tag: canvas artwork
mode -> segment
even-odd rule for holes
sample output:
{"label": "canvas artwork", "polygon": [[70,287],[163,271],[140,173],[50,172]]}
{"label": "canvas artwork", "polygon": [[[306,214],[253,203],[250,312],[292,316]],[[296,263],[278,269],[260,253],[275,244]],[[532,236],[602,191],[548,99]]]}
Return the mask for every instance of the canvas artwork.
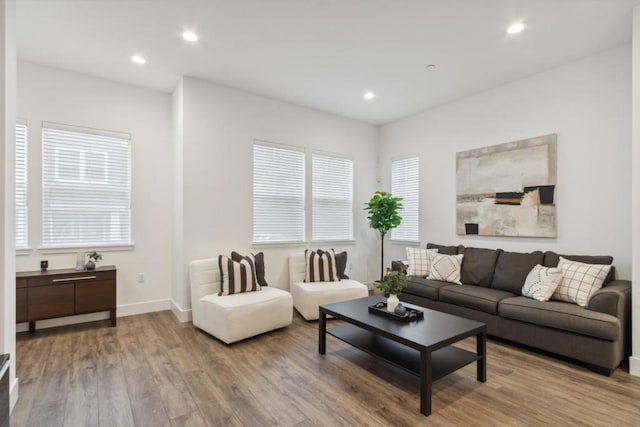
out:
{"label": "canvas artwork", "polygon": [[457,187],[457,235],[463,235],[550,237],[556,237],[556,156],[557,134],[551,134],[457,153],[456,183]]}

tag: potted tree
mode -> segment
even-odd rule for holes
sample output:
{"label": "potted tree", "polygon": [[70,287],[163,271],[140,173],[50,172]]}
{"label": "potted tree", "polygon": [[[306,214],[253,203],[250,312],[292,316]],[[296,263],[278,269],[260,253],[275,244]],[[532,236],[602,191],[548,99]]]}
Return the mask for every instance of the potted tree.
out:
{"label": "potted tree", "polygon": [[399,303],[398,296],[407,284],[406,269],[403,265],[398,272],[387,267],[387,273],[383,280],[377,284],[378,289],[382,290],[389,295],[387,301],[387,312],[394,312]]}
{"label": "potted tree", "polygon": [[384,236],[391,230],[399,226],[402,219],[398,212],[403,207],[401,197],[394,197],[391,193],[380,191],[376,191],[371,199],[366,205],[365,209],[368,213],[369,223],[370,227],[378,231],[381,237],[381,272],[380,281],[384,281]]}

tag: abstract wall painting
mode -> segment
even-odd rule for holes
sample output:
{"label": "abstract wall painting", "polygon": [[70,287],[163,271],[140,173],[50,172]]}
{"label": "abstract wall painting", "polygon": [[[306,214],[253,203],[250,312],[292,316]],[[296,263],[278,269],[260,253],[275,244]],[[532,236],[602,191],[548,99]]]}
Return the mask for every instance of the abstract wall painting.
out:
{"label": "abstract wall painting", "polygon": [[457,203],[456,208],[457,219],[456,226],[458,235],[510,236],[527,237],[556,237],[556,157],[557,135],[551,134],[457,153],[456,166]]}

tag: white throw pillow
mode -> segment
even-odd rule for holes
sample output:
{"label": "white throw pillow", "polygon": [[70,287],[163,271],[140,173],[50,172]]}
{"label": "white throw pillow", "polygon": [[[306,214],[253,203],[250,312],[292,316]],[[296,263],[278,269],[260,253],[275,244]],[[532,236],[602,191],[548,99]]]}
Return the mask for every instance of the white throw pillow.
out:
{"label": "white throw pillow", "polygon": [[611,268],[611,265],[591,264],[571,261],[561,257],[557,267],[562,271],[563,279],[552,296],[553,299],[575,303],[583,307],[587,307],[590,298],[597,290],[601,288]]}
{"label": "white throw pillow", "polygon": [[444,281],[462,285],[461,284],[461,267],[463,258],[463,254],[455,255],[448,255],[429,252],[428,255],[430,259],[430,270],[428,278],[429,279]]}
{"label": "white throw pillow", "polygon": [[406,247],[408,265],[406,274],[409,276],[419,276],[424,277],[428,275],[430,271],[430,260],[428,254],[429,252],[433,253],[437,253],[438,249],[427,249],[410,247]]}
{"label": "white throw pillow", "polygon": [[558,268],[548,267],[544,267],[538,263],[528,274],[522,289],[522,295],[540,301],[548,301],[551,297],[563,278],[562,270]]}

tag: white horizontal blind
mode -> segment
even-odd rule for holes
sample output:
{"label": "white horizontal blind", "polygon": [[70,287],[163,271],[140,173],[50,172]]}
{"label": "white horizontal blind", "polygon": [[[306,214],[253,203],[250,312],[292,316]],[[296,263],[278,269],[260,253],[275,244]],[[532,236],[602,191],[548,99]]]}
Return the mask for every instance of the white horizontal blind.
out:
{"label": "white horizontal blind", "polygon": [[402,218],[400,226],[391,230],[391,239],[396,240],[419,241],[419,158],[416,156],[396,160],[392,162],[392,171],[391,175],[393,196],[402,197],[403,208],[399,213]]}
{"label": "white horizontal blind", "polygon": [[43,246],[48,247],[63,247],[131,244],[131,160],[130,139],[128,135],[97,131],[43,123],[43,179]]}
{"label": "white horizontal blind", "polygon": [[336,240],[353,240],[353,160],[346,158],[324,154],[314,153],[312,157],[312,239],[317,241]]}
{"label": "white horizontal blind", "polygon": [[15,244],[17,249],[23,249],[28,247],[27,212],[27,124],[20,122],[16,124],[16,157],[15,172],[16,176],[15,189],[16,194],[15,209]]}
{"label": "white horizontal blind", "polygon": [[305,156],[304,151],[276,146],[255,141],[254,146],[253,181],[253,242],[280,242],[303,241],[305,232]]}

